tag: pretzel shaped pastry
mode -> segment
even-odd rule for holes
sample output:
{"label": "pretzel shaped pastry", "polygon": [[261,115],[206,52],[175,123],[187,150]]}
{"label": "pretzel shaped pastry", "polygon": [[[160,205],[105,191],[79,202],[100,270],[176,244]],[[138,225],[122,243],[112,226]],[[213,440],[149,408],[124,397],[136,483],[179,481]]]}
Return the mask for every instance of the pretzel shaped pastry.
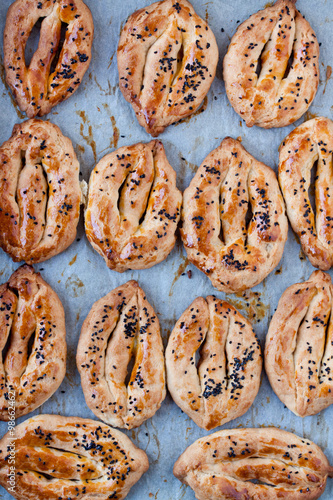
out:
{"label": "pretzel shaped pastry", "polygon": [[286,289],[279,301],[278,307],[271,321],[266,341],[265,354],[266,371],[272,388],[282,402],[295,414],[302,417],[318,413],[333,403],[333,289],[330,276],[322,271],[314,271],[307,282],[295,284]]}
{"label": "pretzel shaped pastry", "polygon": [[[333,122],[327,118],[321,117],[307,121],[293,130],[285,139],[280,147],[279,162],[279,181],[286,205],[287,214],[292,227],[299,239],[303,250],[312,265],[322,270],[329,270],[333,263],[333,133]],[[315,214],[310,201],[309,190],[312,184],[311,173],[317,164],[314,183],[315,193]]]}
{"label": "pretzel shaped pastry", "polygon": [[79,180],[79,165],[70,139],[64,136],[56,125],[37,119],[31,119],[14,126],[11,138],[0,147],[0,166],[1,170],[0,183],[0,247],[10,255],[15,262],[24,261],[31,263],[42,262],[63,251],[72,243],[76,236],[76,230],[80,214],[81,192]]}
{"label": "pretzel shaped pastry", "polygon": [[221,145],[209,154],[197,171],[189,187],[184,191],[182,238],[189,260],[209,277],[214,287],[226,293],[234,293],[253,287],[262,281],[278,264],[282,256],[287,236],[288,225],[282,197],[274,171],[250,155],[237,140],[227,137],[222,141]]}
{"label": "pretzel shaped pastry", "polygon": [[152,4],[133,13],[128,19],[121,33],[117,54],[120,90],[127,101],[132,105],[139,123],[152,137],[157,137],[167,126],[192,114],[198,109],[209,90],[215,76],[218,59],[218,49],[214,34],[205,21],[198,16],[188,0],[164,0]]}
{"label": "pretzel shaped pastry", "polygon": [[264,128],[281,127],[291,124],[303,115],[311,104],[315,96],[319,82],[319,45],[314,32],[309,24],[295,7],[296,0],[277,0],[274,5],[258,12],[240,25],[233,36],[223,63],[225,85],[228,98],[232,106],[249,127],[256,125]]}
{"label": "pretzel shaped pastry", "polygon": [[309,440],[301,438],[291,433],[273,427],[263,428],[222,430],[197,440],[187,448],[174,465],[173,473],[179,480],[193,489],[198,500],[227,500],[231,499],[244,500],[275,500],[279,499],[294,500],[314,500],[319,498],[325,489],[328,476],[333,478],[333,470],[324,454],[318,446]]}
{"label": "pretzel shaped pastry", "polygon": [[87,237],[94,249],[103,256],[108,267],[121,273],[128,269],[144,269],[149,268],[165,259],[173,248],[176,240],[175,234],[180,216],[182,195],[176,186],[176,173],[168,162],[162,142],[154,140],[147,144],[140,143],[119,149],[105,156],[95,167],[90,177],[87,209],[85,216],[85,228]]}
{"label": "pretzel shaped pastry", "polygon": [[[232,306],[227,302],[220,300],[213,296],[208,296],[206,300],[202,297],[195,299],[182,315],[176,324],[171,334],[166,351],[167,383],[172,397],[178,406],[193,419],[196,424],[207,430],[220,426],[244,414],[252,404],[259,390],[261,369],[262,365],[260,344],[249,322]],[[197,368],[195,363],[196,355],[200,351],[200,357]]]}
{"label": "pretzel shaped pastry", "polygon": [[[6,80],[11,89],[20,108],[30,118],[37,116],[42,116],[50,112],[52,108],[72,95],[78,88],[90,62],[94,27],[92,17],[89,9],[82,0],[41,0],[16,0],[8,9],[4,34],[4,65],[6,73]],[[42,18],[38,48],[32,58],[27,68],[25,57],[25,48],[33,27]],[[61,32],[66,28],[65,39],[61,47]]]}
{"label": "pretzel shaped pastry", "polygon": [[0,420],[9,420],[12,409],[12,401],[15,400],[15,419],[32,411],[40,406],[53,395],[60,385],[66,373],[66,342],[65,319],[63,307],[57,295],[51,288],[32,267],[25,265],[14,272],[8,282],[0,286],[0,349],[2,353],[0,367]]}
{"label": "pretzel shaped pastry", "polygon": [[149,468],[148,458],[144,451],[136,447],[125,434],[97,421],[75,417],[67,417],[56,415],[39,415],[29,419],[15,427],[15,488],[10,488],[8,476],[10,476],[11,452],[13,440],[9,432],[0,441],[0,484],[19,500],[55,500],[64,499],[86,500],[91,499],[106,500],[110,499],[121,500],[125,498],[131,488]]}
{"label": "pretzel shaped pastry", "polygon": [[[81,383],[87,404],[97,417],[111,425],[129,429],[137,427],[156,413],[165,397],[165,374],[163,348],[158,319],[152,307],[147,300],[143,291],[136,281],[132,280],[115,289],[95,303],[83,324],[77,352],[77,364],[81,379]],[[131,362],[134,358],[134,364],[131,370]]]}

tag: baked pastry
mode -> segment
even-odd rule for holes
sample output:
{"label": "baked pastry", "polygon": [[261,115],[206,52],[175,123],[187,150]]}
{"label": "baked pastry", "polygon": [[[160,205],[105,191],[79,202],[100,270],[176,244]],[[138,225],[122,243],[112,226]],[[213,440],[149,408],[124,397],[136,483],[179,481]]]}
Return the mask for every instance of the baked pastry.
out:
{"label": "baked pastry", "polygon": [[175,234],[180,216],[182,195],[176,186],[176,173],[168,162],[162,142],[154,140],[147,144],[140,143],[126,147],[122,147],[102,158],[92,172],[89,183],[88,203],[85,218],[85,228],[87,237],[94,249],[103,256],[108,267],[119,272],[123,272],[128,269],[142,269],[149,268],[165,259],[173,248],[176,240]]}
{"label": "baked pastry", "polygon": [[283,200],[275,174],[269,167],[253,158],[237,140],[227,137],[221,142],[220,146],[211,152],[200,166],[190,184],[184,193],[181,235],[189,260],[209,277],[214,287],[226,293],[234,293],[253,287],[261,282],[278,264],[282,256],[287,236],[288,224]]}
{"label": "baked pastry", "polygon": [[[37,116],[42,116],[50,112],[52,108],[72,95],[78,88],[84,75],[90,64],[94,27],[90,10],[82,0],[45,0],[41,1],[33,0],[15,0],[8,10],[4,34],[4,66],[6,74],[6,81],[10,87],[20,108],[30,118]],[[42,19],[38,47],[31,60],[30,65],[26,65],[25,51],[26,45],[33,28],[40,19]],[[61,39],[64,32],[64,41]]]}
{"label": "baked pastry", "polygon": [[314,32],[309,24],[295,7],[296,0],[277,0],[275,4],[264,9],[253,15],[239,26],[231,41],[223,63],[224,78],[227,95],[232,106],[249,127],[256,125],[264,128],[281,127],[291,124],[303,115],[311,104],[315,96],[319,82],[319,45]]}
{"label": "baked pastry", "polygon": [[280,299],[277,309],[272,318],[266,340],[265,355],[266,372],[273,390],[284,404],[295,414],[302,417],[316,414],[333,403],[333,288],[330,276],[322,271],[314,271],[308,281],[294,284],[285,290]]}
{"label": "baked pastry", "polygon": [[314,500],[319,498],[325,489],[328,476],[333,477],[333,470],[324,454],[318,446],[309,440],[301,438],[291,433],[273,427],[269,428],[236,429],[219,431],[199,439],[186,449],[175,464],[173,471],[175,476],[185,484],[189,485],[194,491],[198,500],[229,500],[233,499],[246,500],[250,499],[261,500],[287,499],[292,500]]}
{"label": "baked pastry", "polygon": [[7,283],[0,285],[0,346],[1,352],[0,375],[0,420],[11,420],[10,416],[15,400],[15,417],[18,418],[32,411],[40,406],[53,395],[60,385],[66,373],[66,337],[64,309],[57,295],[35,270],[28,265],[24,265],[15,271]]}
{"label": "baked pastry", "polygon": [[169,125],[194,113],[200,106],[214,79],[218,60],[218,49],[214,34],[205,21],[196,14],[191,4],[186,0],[164,0],[152,4],[133,13],[128,19],[122,30],[117,53],[120,89],[126,99],[132,106],[139,122],[150,135],[157,137]]}
{"label": "baked pastry", "polygon": [[[81,379],[82,387],[87,404],[97,417],[111,425],[130,429],[139,426],[159,409],[166,395],[163,347],[158,319],[152,307],[147,300],[143,291],[136,281],[132,280],[115,289],[95,303],[83,324],[77,350],[77,364]],[[134,361],[133,368],[130,361]]]}
{"label": "baked pastry", "polygon": [[[170,336],[166,352],[167,381],[169,391],[176,404],[202,428],[209,430],[222,425],[244,414],[252,404],[259,390],[262,361],[260,344],[250,324],[232,305],[213,296],[208,296],[206,300],[202,297],[195,299],[178,320]],[[197,367],[195,360],[199,356]]]}
{"label": "baked pastry", "polygon": [[[323,270],[329,270],[333,263],[333,181],[332,164],[333,142],[333,122],[327,118],[321,117],[307,121],[293,130],[285,139],[280,147],[279,162],[279,181],[286,205],[287,214],[292,227],[299,239],[303,250],[313,266]],[[315,197],[314,204],[317,213],[313,210],[309,193],[309,188],[314,185]],[[312,170],[316,171],[312,177]]]}
{"label": "baked pastry", "polygon": [[105,500],[110,499],[121,500],[125,498],[131,488],[149,468],[148,458],[144,451],[136,447],[125,434],[97,421],[75,417],[67,417],[56,415],[39,415],[29,419],[15,427],[15,488],[11,489],[8,479],[11,471],[10,463],[12,436],[9,431],[0,441],[0,485],[8,490],[13,497],[19,500],[54,500],[63,499],[88,500],[92,499]]}
{"label": "baked pastry", "polygon": [[1,170],[0,183],[0,247],[10,255],[15,262],[24,260],[30,264],[44,261],[63,251],[72,243],[76,236],[76,230],[80,214],[81,192],[79,180],[79,165],[70,139],[64,136],[55,124],[37,119],[31,119],[14,126],[11,138],[0,147],[0,166]]}

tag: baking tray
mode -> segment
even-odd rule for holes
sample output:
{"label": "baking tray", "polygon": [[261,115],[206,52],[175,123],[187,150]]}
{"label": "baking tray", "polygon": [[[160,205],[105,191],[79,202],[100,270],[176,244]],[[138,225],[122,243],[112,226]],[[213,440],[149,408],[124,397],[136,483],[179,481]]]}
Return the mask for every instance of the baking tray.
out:
{"label": "baking tray", "polygon": [[[166,261],[147,270],[126,272],[122,274],[108,270],[102,258],[92,249],[84,234],[82,215],[76,240],[65,252],[35,267],[58,294],[65,308],[68,349],[67,373],[63,383],[53,397],[27,417],[45,412],[97,419],[85,404],[75,361],[76,348],[82,323],[94,302],[114,288],[131,279],[136,279],[145,291],[159,318],[165,345],[176,321],[191,302],[199,295],[213,294],[232,303],[250,320],[263,345],[268,326],[282,292],[290,285],[308,278],[314,269],[303,254],[299,245],[290,229],[283,257],[277,268],[259,286],[240,295],[226,295],[215,290],[206,276],[187,261],[180,239]],[[251,154],[277,171],[279,144],[290,131],[305,120],[322,115],[333,118],[333,79],[328,78],[333,64],[333,2],[329,0],[298,0],[297,6],[311,24],[321,44],[320,67],[320,83],[316,97],[308,112],[296,123],[288,127],[266,130],[255,127],[248,129],[228,103],[222,79],[222,61],[231,38],[239,23],[265,5],[265,0],[213,0],[209,1],[191,0],[196,12],[209,23],[217,39],[220,55],[216,78],[200,110],[180,124],[170,126],[161,136],[169,161],[176,171],[178,187],[183,190],[188,186],[197,168],[209,152],[227,135],[241,139],[244,146]],[[97,161],[116,148],[141,141],[148,142],[151,138],[138,124],[133,111],[119,90],[116,57],[116,50],[120,31],[129,14],[151,2],[144,0],[85,0],[94,17],[95,33],[91,64],[78,91],[69,99],[54,109],[46,118],[61,128],[62,132],[72,140],[81,168],[81,179],[88,181],[90,173]],[[179,482],[172,474],[173,464],[189,444],[210,433],[196,426],[167,396],[157,414],[137,429],[126,432],[138,446],[148,453],[150,469],[132,489],[127,498],[131,500],[155,499],[160,500],[194,500],[193,490]],[[259,394],[250,409],[244,416],[226,424],[223,428],[275,426],[307,437],[318,443],[333,464],[333,405],[318,415],[302,419],[292,414],[277,398],[263,375]],[[15,123],[24,121],[25,117],[19,110],[5,84],[2,41],[1,35],[0,59],[0,144],[8,139]],[[0,282],[5,282],[18,266],[0,249]],[[4,29],[6,12],[12,0],[0,0],[0,32]],[[330,480],[321,499],[326,500],[333,499],[333,480]],[[13,498],[0,486],[0,499],[7,500]],[[1,422],[0,430],[1,437],[7,430],[7,423]],[[18,419],[18,423],[25,420],[26,416]]]}

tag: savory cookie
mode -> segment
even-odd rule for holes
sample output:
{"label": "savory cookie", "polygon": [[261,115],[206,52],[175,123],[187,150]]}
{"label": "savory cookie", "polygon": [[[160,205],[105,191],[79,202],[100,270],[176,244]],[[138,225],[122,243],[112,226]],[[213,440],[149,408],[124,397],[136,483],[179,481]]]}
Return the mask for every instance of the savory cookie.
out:
{"label": "savory cookie", "polygon": [[[111,425],[130,429],[139,426],[159,409],[166,395],[163,347],[158,318],[137,282],[132,280],[115,289],[95,303],[83,324],[77,350],[77,364],[81,379],[81,383],[87,404],[97,417]],[[134,363],[131,369],[131,363],[134,359]]]}
{"label": "savory cookie", "polygon": [[80,213],[80,205],[82,196],[79,180],[79,165],[70,139],[64,136],[56,125],[37,119],[31,119],[14,126],[11,138],[0,147],[0,167],[2,173],[0,177],[0,247],[8,253],[16,263],[23,260],[30,263],[42,262],[63,251],[72,243],[76,236],[76,230]]}
{"label": "savory cookie", "polygon": [[281,296],[277,309],[271,321],[266,341],[265,354],[265,362],[266,372],[273,390],[284,404],[297,415],[303,417],[316,414],[333,403],[333,289],[330,276],[322,271],[314,271],[308,281],[290,286]]}
{"label": "savory cookie", "polygon": [[225,85],[228,98],[235,111],[243,118],[249,127],[255,125],[265,128],[288,126],[303,115],[309,107],[315,96],[319,81],[319,45],[314,32],[309,24],[295,8],[296,0],[278,0],[274,5],[258,12],[240,25],[232,39],[223,63]]}
{"label": "savory cookie", "polygon": [[151,267],[165,259],[173,248],[176,240],[175,234],[180,215],[182,195],[176,186],[176,174],[166,158],[164,147],[160,141],[154,140],[147,144],[140,143],[119,149],[105,156],[95,167],[90,177],[87,209],[85,216],[85,228],[87,237],[94,249],[103,256],[108,267],[119,272],[123,272],[128,269],[143,269]]}
{"label": "savory cookie", "polygon": [[[90,63],[94,27],[90,10],[82,0],[45,0],[41,1],[33,0],[16,0],[11,5],[8,10],[4,34],[4,65],[6,73],[6,80],[11,89],[20,108],[30,118],[37,116],[42,116],[50,112],[52,108],[69,97],[76,91]],[[25,53],[26,45],[33,28],[41,19],[40,36],[37,50],[33,55],[30,63],[27,67]],[[62,32],[65,38],[62,44]]]}
{"label": "savory cookie", "polygon": [[237,140],[227,137],[222,141],[221,145],[209,154],[197,171],[189,187],[184,191],[182,238],[189,260],[207,275],[218,290],[228,293],[238,292],[253,287],[261,282],[278,264],[282,256],[287,236],[288,224],[283,200],[274,171],[250,155]]}
{"label": "savory cookie", "polygon": [[[206,300],[202,297],[195,299],[178,320],[171,334],[166,351],[167,383],[171,395],[177,405],[201,427],[209,430],[222,425],[244,414],[252,404],[259,390],[262,361],[260,344],[250,324],[232,305],[213,296],[208,296]],[[195,360],[199,354],[197,366]]]}
{"label": "savory cookie", "polygon": [[97,421],[75,417],[67,417],[56,415],[38,415],[27,420],[15,427],[15,474],[14,489],[10,486],[13,440],[10,430],[0,441],[0,484],[17,500],[89,500],[106,500],[110,499],[121,500],[125,498],[131,488],[149,468],[148,458],[144,451],[136,447],[125,434]]}
{"label": "savory cookie", "polygon": [[300,438],[294,434],[273,427],[271,428],[222,430],[199,439],[189,446],[174,465],[174,475],[185,484],[190,486],[194,491],[198,500],[249,500],[275,500],[279,499],[292,500],[314,500],[319,498],[325,489],[328,476],[333,477],[333,470],[324,454],[318,446],[309,440]]}
{"label": "savory cookie", "polygon": [[132,106],[139,122],[153,137],[158,136],[167,126],[192,114],[199,108],[214,79],[218,60],[218,49],[214,35],[206,23],[195,12],[191,4],[186,0],[164,0],[152,4],[133,13],[128,19],[122,30],[117,53],[120,89],[126,99]]}
{"label": "savory cookie", "polygon": [[11,420],[12,412],[15,411],[15,418],[19,418],[37,408],[53,395],[60,385],[65,375],[66,369],[66,338],[64,309],[57,295],[51,288],[32,267],[25,265],[14,272],[8,282],[0,286],[0,349],[1,353],[0,372],[0,420]]}
{"label": "savory cookie", "polygon": [[[286,205],[287,214],[293,229],[299,239],[304,252],[313,266],[323,270],[329,270],[333,264],[333,122],[327,118],[319,117],[308,121],[293,130],[285,139],[280,147],[279,164],[279,181]],[[309,191],[314,185],[315,196],[312,204]],[[316,212],[315,214],[312,206],[315,206]]]}

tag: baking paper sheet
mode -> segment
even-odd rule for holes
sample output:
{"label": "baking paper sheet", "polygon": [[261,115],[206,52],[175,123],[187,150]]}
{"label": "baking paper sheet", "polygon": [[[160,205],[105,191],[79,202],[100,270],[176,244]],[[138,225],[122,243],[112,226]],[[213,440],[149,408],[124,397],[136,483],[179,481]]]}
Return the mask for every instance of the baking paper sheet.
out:
{"label": "baking paper sheet", "polygon": [[[216,294],[219,298],[226,298],[250,319],[263,347],[268,325],[282,292],[293,283],[306,280],[314,269],[304,256],[291,230],[281,262],[264,282],[246,293],[246,297],[224,294],[215,290],[206,276],[187,261],[180,239],[166,261],[148,270],[126,272],[122,274],[108,270],[102,258],[92,248],[85,237],[82,216],[78,230],[78,239],[65,252],[35,267],[58,294],[65,308],[68,347],[67,374],[60,388],[52,398],[31,414],[54,413],[68,416],[73,415],[96,419],[85,403],[75,362],[76,348],[82,323],[94,302],[114,288],[131,279],[136,279],[145,291],[159,318],[165,345],[176,320],[198,295]],[[333,119],[333,78],[328,78],[333,61],[333,0],[298,0],[297,6],[311,24],[321,44],[320,67],[320,84],[314,102],[305,116],[289,127],[267,130],[255,127],[248,129],[228,103],[222,79],[222,60],[232,36],[240,22],[265,5],[265,0],[213,0],[205,2],[192,0],[192,4],[199,15],[207,20],[217,39],[220,57],[216,78],[203,105],[204,112],[198,112],[180,124],[169,127],[160,137],[164,144],[169,161],[176,171],[178,187],[183,190],[188,186],[197,168],[208,154],[227,135],[241,139],[245,148],[258,159],[277,170],[279,144],[290,131],[305,120],[322,115]],[[141,141],[148,142],[151,138],[138,124],[132,109],[119,91],[116,58],[116,49],[120,31],[128,15],[147,4],[150,0],[85,0],[94,17],[95,33],[91,64],[78,91],[71,98],[54,109],[46,118],[59,126],[72,141],[81,166],[81,179],[88,181],[90,173],[97,161],[116,148]],[[168,396],[155,416],[140,427],[127,433],[139,447],[147,452],[151,468],[131,490],[127,500],[155,499],[160,500],[193,500],[195,496],[191,489],[181,484],[172,474],[173,465],[184,449],[198,438],[210,434],[195,425]],[[321,447],[333,465],[333,405],[318,415],[301,419],[286,409],[273,392],[264,374],[259,393],[253,405],[244,416],[226,424],[223,428],[259,427],[273,425],[312,439]],[[15,104],[4,81],[2,38],[1,34],[0,129],[0,145],[9,138],[13,125],[25,119]],[[5,282],[18,266],[0,249],[0,282]],[[6,12],[12,0],[0,0],[0,32],[4,29]],[[333,499],[333,480],[329,480],[322,500]],[[7,500],[13,498],[0,487],[0,499]],[[0,430],[1,437],[7,430],[7,423],[1,422]]]}

